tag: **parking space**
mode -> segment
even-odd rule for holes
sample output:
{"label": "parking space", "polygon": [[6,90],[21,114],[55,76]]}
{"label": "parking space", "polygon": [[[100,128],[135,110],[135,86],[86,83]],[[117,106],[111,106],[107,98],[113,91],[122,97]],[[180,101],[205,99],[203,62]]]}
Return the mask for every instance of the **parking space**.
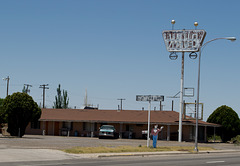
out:
{"label": "parking space", "polygon": [[64,149],[78,146],[85,147],[94,147],[107,146],[111,147],[118,146],[126,146],[130,145],[133,146],[144,145],[146,141],[145,140],[115,139],[102,139],[87,137],[75,137],[55,136],[51,136],[31,135],[25,135],[23,138],[7,137],[0,136],[0,140],[1,144],[0,143],[0,148],[28,148],[49,149]]}

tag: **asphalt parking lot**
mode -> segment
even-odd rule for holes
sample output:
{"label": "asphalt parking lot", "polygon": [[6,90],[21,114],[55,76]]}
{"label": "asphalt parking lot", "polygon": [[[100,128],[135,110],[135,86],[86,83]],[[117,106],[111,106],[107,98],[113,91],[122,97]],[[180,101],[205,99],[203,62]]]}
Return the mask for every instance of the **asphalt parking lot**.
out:
{"label": "asphalt parking lot", "polygon": [[[43,162],[56,161],[60,163],[64,161],[70,161],[75,160],[101,158],[119,156],[119,154],[110,153],[106,154],[69,154],[60,150],[78,146],[83,147],[92,147],[103,146],[107,147],[124,146],[140,146],[138,145],[146,146],[146,140],[134,139],[102,139],[86,137],[73,137],[53,136],[31,135],[26,135],[22,138],[11,137],[7,137],[0,135],[0,157],[1,155],[0,165],[5,165],[10,163],[18,165],[20,161],[23,165],[27,165],[23,162]],[[236,146],[232,144],[218,143],[199,143],[198,146],[210,146],[218,150],[210,153],[231,153],[235,153],[240,151],[240,146]],[[162,152],[130,153],[123,153],[120,155],[127,156],[140,156],[147,155],[145,156],[166,155],[171,155],[186,154],[189,152],[178,151],[176,152]],[[194,142],[182,142],[180,143],[176,141],[164,141],[158,140],[158,146],[192,146],[194,149]],[[150,143],[152,144],[152,140]]]}
{"label": "asphalt parking lot", "polygon": [[[13,149],[60,149],[58,150],[70,148],[78,146],[83,147],[99,147],[103,146],[104,147],[127,146],[146,146],[146,140],[140,139],[102,139],[86,137],[73,137],[53,136],[31,135],[25,135],[21,138],[11,137],[7,137],[0,135],[0,149],[6,149],[4,148]],[[222,143],[199,143],[198,146],[208,146],[221,150],[240,150],[240,146],[232,145],[234,144]],[[194,148],[194,142],[180,142],[182,143],[175,141],[166,141],[158,140],[157,145],[160,146],[193,146]],[[149,143],[152,144],[152,142]]]}

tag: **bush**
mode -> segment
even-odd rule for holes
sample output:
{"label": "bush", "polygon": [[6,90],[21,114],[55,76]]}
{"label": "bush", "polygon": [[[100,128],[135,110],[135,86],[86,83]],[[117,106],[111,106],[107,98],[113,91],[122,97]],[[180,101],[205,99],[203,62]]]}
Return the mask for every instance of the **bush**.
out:
{"label": "bush", "polygon": [[219,107],[211,114],[207,120],[207,122],[212,123],[214,123],[222,125],[221,132],[223,133],[219,133],[217,134],[222,136],[221,137],[224,142],[228,141],[232,138],[239,134],[240,125],[240,121],[238,115],[232,108],[225,105],[222,105],[224,106]]}
{"label": "bush", "polygon": [[207,138],[208,142],[222,142],[222,140],[220,136],[219,135],[215,135],[215,139],[213,134],[212,136],[210,136]]}
{"label": "bush", "polygon": [[237,137],[232,138],[230,142],[238,145],[240,144],[240,135],[235,136]]}
{"label": "bush", "polygon": [[35,121],[39,119],[41,115],[41,110],[38,106],[36,102],[32,99],[32,97],[25,93],[16,92],[18,93],[14,93],[11,95],[7,96],[3,103],[3,108],[5,117],[8,124],[8,128],[7,130],[11,135],[12,136],[17,136],[21,137],[25,134],[25,130],[30,121]]}

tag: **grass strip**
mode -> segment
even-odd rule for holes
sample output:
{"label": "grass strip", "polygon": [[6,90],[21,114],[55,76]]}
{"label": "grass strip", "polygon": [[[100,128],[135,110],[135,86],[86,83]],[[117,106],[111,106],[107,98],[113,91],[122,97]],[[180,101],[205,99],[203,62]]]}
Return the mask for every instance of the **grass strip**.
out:
{"label": "grass strip", "polygon": [[[172,151],[181,151],[194,152],[194,147],[190,146],[169,146],[153,148],[151,147],[149,148],[145,146],[140,147],[126,146],[118,146],[116,147],[76,147],[68,149],[63,150],[64,152],[69,153],[79,154],[92,153],[112,153],[131,152],[155,152]],[[208,151],[215,150],[214,148],[208,147],[198,147],[199,151]]]}

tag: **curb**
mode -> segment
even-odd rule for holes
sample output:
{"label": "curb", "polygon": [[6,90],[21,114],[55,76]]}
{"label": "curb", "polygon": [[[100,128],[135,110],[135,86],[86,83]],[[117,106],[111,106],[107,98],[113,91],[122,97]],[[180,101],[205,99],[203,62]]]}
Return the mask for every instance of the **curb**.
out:
{"label": "curb", "polygon": [[186,152],[180,151],[164,152],[154,152],[146,153],[142,152],[138,153],[123,153],[107,154],[101,154],[97,155],[96,153],[96,157],[99,158],[116,157],[129,157],[133,156],[131,157],[137,156],[135,157],[139,156],[144,157],[148,156],[161,155],[175,155],[192,154],[208,154],[212,153],[210,154],[217,153],[233,153],[240,152],[240,150],[216,150],[212,151],[208,151],[194,152]]}
{"label": "curb", "polygon": [[116,154],[112,154],[100,155],[96,156],[99,158],[112,157],[127,157],[125,156],[130,157],[139,156],[143,157],[157,155],[178,155],[183,154],[187,154],[190,152],[177,152],[165,153],[167,152],[163,153],[162,152],[158,153],[160,152],[156,152],[154,153],[127,153],[121,154],[123,153]]}

